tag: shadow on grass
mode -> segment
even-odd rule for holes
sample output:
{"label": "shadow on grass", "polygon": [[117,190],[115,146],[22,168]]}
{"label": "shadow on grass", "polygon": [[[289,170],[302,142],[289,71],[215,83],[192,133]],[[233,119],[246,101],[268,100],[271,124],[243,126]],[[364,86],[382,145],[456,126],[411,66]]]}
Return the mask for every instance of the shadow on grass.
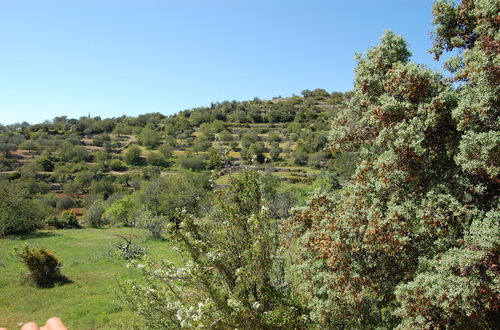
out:
{"label": "shadow on grass", "polygon": [[56,274],[58,275],[55,275],[49,279],[41,282],[39,281],[35,281],[35,283],[38,288],[42,288],[46,289],[55,287],[57,284],[57,286],[61,286],[74,283],[74,281],[73,281],[67,277],[61,274]]}
{"label": "shadow on grass", "polygon": [[22,240],[33,239],[51,237],[62,236],[61,234],[53,232],[34,232],[36,233],[18,235],[16,236],[11,236]]}
{"label": "shadow on grass", "polygon": [[147,242],[169,242],[171,241],[164,237],[160,237],[148,236],[142,240],[144,241],[140,243]]}

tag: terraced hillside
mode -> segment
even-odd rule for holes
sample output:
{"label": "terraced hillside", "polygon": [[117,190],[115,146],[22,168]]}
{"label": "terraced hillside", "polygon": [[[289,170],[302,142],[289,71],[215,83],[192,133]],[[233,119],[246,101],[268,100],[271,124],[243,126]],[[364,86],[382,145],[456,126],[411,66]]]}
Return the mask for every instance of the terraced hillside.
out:
{"label": "terraced hillside", "polygon": [[251,101],[214,103],[209,106],[187,110],[171,116],[154,113],[137,116],[105,119],[97,117],[84,117],[77,119],[58,117],[40,124],[31,125],[24,123],[0,127],[0,179],[5,184],[15,185],[52,208],[47,214],[61,213],[68,210],[80,218],[96,199],[109,200],[120,198],[141,187],[144,182],[160,176],[166,176],[179,172],[191,172],[210,173],[216,184],[223,185],[227,182],[229,174],[249,168],[272,172],[282,181],[292,184],[303,184],[311,182],[320,173],[325,170],[336,173],[340,181],[345,180],[352,171],[354,155],[349,153],[333,154],[327,148],[331,118],[349,100],[349,94],[331,93],[318,89],[313,91],[303,91],[302,95],[263,101],[256,98]]}

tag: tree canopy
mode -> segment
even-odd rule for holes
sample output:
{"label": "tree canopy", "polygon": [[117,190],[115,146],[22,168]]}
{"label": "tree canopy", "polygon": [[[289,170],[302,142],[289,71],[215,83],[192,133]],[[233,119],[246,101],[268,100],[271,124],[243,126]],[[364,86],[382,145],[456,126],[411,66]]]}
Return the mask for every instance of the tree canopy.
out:
{"label": "tree canopy", "polygon": [[498,47],[500,40],[497,15],[499,11],[499,1],[463,1],[459,6],[450,1],[437,1],[434,7],[435,21],[435,55],[458,48],[459,54],[451,63],[461,63],[454,69],[455,79],[462,82],[458,85],[427,68],[409,61],[410,53],[404,40],[390,31],[385,33],[379,45],[368,50],[366,55],[358,57],[354,93],[348,107],[335,118],[330,136],[330,144],[333,151],[344,150],[359,152],[357,167],[351,183],[334,196],[314,198],[306,209],[295,211],[289,227],[298,237],[301,247],[301,260],[297,266],[303,278],[302,286],[315,320],[330,327],[367,328],[373,327],[426,328],[468,328],[472,326],[492,327],[499,318],[498,291],[500,238],[499,181],[500,159]]}

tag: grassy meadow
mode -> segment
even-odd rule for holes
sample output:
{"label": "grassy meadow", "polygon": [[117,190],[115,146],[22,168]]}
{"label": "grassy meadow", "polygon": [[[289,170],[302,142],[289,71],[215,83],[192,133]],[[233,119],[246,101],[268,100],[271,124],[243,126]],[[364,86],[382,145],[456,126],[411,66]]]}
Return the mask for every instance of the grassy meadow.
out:
{"label": "grassy meadow", "polygon": [[[0,239],[0,326],[15,329],[25,322],[32,321],[42,324],[51,316],[60,316],[69,328],[78,329],[107,329],[114,328],[121,322],[133,322],[136,316],[122,304],[115,292],[118,284],[130,279],[140,278],[137,269],[126,268],[126,261],[115,253],[115,247],[122,239],[114,235],[130,236],[130,228],[109,228],[107,229],[82,229],[43,231],[32,235]],[[63,261],[62,272],[72,283],[57,285],[52,288],[39,288],[25,281],[26,267],[10,255],[14,246],[21,246],[26,244],[53,250]],[[149,234],[145,230],[133,229],[134,242],[147,248],[148,253],[157,254],[176,262],[180,262],[180,258],[167,242],[149,239]]]}

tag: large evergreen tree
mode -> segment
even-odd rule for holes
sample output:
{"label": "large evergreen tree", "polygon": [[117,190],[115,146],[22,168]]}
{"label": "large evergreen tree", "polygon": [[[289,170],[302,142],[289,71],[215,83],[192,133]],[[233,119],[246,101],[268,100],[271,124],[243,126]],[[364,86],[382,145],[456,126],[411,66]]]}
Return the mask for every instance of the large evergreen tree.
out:
{"label": "large evergreen tree", "polygon": [[434,7],[436,34],[434,53],[439,56],[443,50],[459,49],[460,55],[449,63],[460,83],[456,85],[425,67],[408,62],[410,54],[403,39],[389,32],[384,35],[380,45],[369,50],[365,56],[359,56],[353,97],[348,108],[335,119],[331,135],[331,145],[334,150],[349,150],[359,152],[359,162],[352,182],[336,196],[314,198],[307,208],[295,212],[291,222],[292,227],[298,234],[302,252],[298,266],[303,276],[303,292],[307,296],[314,320],[329,326],[367,328],[379,326],[408,328],[459,327],[491,327],[498,321],[500,305],[499,250],[500,234],[499,187],[500,140],[498,99],[499,65],[498,0],[464,1],[458,6],[449,1],[438,1]]}

